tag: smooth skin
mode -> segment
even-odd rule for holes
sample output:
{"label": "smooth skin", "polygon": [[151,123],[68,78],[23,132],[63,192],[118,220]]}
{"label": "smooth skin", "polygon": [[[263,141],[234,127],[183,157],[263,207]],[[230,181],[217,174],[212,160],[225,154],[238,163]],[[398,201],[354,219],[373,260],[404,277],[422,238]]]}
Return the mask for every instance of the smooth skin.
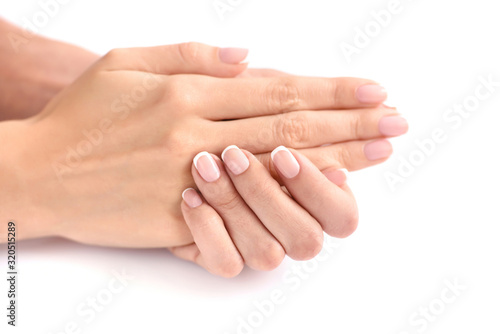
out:
{"label": "smooth skin", "polygon": [[248,161],[247,170],[238,169],[236,175],[232,170],[233,163],[230,154],[225,154],[224,163],[215,155],[210,155],[220,171],[219,178],[208,183],[200,174],[194,163],[191,170],[196,185],[203,197],[193,189],[186,189],[183,194],[184,200],[181,205],[183,216],[194,238],[194,244],[170,248],[171,252],[180,258],[194,262],[216,275],[231,277],[238,275],[246,264],[255,270],[270,270],[276,268],[282,261],[286,254],[297,260],[307,260],[316,256],[323,246],[323,231],[334,237],[347,237],[357,228],[358,214],[354,197],[345,183],[346,179],[344,172],[332,169],[323,173],[309,160],[297,151],[278,147],[279,154],[289,154],[300,169],[296,175],[291,177],[281,173],[279,167],[276,168],[289,194],[284,191],[278,182],[271,177],[268,170],[250,152],[231,146],[231,155],[242,154]]}
{"label": "smooth skin", "polygon": [[0,73],[0,121],[15,119],[22,119],[30,117],[40,112],[53,97],[79,77],[93,63],[98,60],[99,56],[79,47],[66,43],[49,39],[39,35],[33,35],[14,25],[0,18]]}
{"label": "smooth skin", "polygon": [[[372,160],[362,157],[363,146],[369,141],[363,131],[368,131],[374,138],[384,138],[370,114],[393,115],[395,110],[382,107],[377,103],[368,104],[358,101],[357,92],[361,86],[374,84],[371,80],[348,78],[309,78],[297,77],[233,78],[246,69],[246,64],[228,64],[220,61],[218,48],[192,43],[159,47],[113,50],[100,60],[80,78],[49,103],[42,113],[28,120],[0,122],[0,142],[11,144],[0,147],[4,167],[0,182],[4,188],[0,195],[2,220],[14,219],[24,225],[19,230],[21,239],[55,235],[90,244],[123,247],[160,247],[186,245],[194,241],[181,213],[179,196],[184,189],[194,185],[190,171],[191,159],[203,149],[219,155],[228,144],[235,144],[253,153],[269,168],[269,153],[278,144],[299,148],[320,169],[333,166],[339,156],[341,165],[361,168],[383,161],[388,157]],[[333,114],[328,120],[331,129],[348,127],[353,130],[343,138],[339,137],[332,131],[317,131],[325,122],[316,121],[312,110]],[[353,116],[347,111],[340,112],[338,118],[333,117],[334,109],[354,109]],[[319,148],[314,146],[330,143],[338,139],[339,144]],[[261,123],[255,123],[255,118],[266,120],[267,128]],[[299,122],[293,121],[297,113],[304,113]],[[347,146],[352,152],[343,153]]]}

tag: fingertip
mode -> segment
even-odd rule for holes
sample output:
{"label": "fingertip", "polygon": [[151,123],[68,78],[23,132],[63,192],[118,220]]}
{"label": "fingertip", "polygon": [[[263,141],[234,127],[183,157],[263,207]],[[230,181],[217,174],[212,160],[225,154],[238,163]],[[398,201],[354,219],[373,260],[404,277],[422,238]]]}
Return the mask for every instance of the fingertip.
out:
{"label": "fingertip", "polygon": [[391,142],[386,139],[380,139],[382,140],[377,140],[366,143],[363,150],[366,158],[370,161],[375,161],[389,158],[393,152],[393,148]]}
{"label": "fingertip", "polygon": [[183,191],[182,196],[182,197],[184,201],[187,205],[191,209],[199,207],[203,202],[201,198],[196,190],[192,188],[188,188]]}
{"label": "fingertip", "polygon": [[219,51],[219,57],[220,61],[226,64],[234,65],[241,64],[247,57],[249,53],[249,50],[245,48],[220,48]]}
{"label": "fingertip", "polygon": [[323,173],[326,177],[329,180],[336,185],[340,187],[346,184],[347,183],[348,173],[347,169],[343,168],[341,169],[328,169],[323,171]]}
{"label": "fingertip", "polygon": [[231,145],[227,147],[226,147],[221,154],[221,157],[224,162],[225,153],[226,154],[228,150],[233,149],[240,149],[235,145]]}
{"label": "fingertip", "polygon": [[369,104],[369,105],[382,103],[388,98],[388,94],[386,89],[382,86],[376,83],[371,83],[367,84],[364,84],[358,87],[355,94],[358,101],[363,104]]}
{"label": "fingertip", "polygon": [[283,146],[279,146],[271,152],[271,159],[273,163],[276,168],[284,177],[288,179],[292,179],[296,177],[300,173],[301,167],[297,159],[293,153],[290,150]]}

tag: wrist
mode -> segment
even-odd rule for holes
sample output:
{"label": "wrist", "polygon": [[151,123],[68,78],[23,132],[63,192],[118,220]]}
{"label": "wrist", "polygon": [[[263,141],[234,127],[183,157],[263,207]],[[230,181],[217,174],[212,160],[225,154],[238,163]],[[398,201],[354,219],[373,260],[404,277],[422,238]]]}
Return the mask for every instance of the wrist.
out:
{"label": "wrist", "polygon": [[[35,238],[54,235],[55,220],[49,216],[48,211],[44,209],[43,202],[44,195],[43,188],[43,182],[39,182],[40,176],[37,172],[39,166],[35,163],[28,162],[34,147],[29,144],[30,124],[24,121],[0,122],[0,220],[2,226],[9,221],[14,221],[18,227],[16,236],[18,240]],[[0,240],[1,243],[7,240]]]}

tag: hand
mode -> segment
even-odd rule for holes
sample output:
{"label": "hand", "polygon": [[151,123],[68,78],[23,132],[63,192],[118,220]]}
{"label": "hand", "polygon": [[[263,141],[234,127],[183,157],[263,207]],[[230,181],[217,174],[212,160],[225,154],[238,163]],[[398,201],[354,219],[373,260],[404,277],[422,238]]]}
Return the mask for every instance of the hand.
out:
{"label": "hand", "polygon": [[[317,158],[320,165],[327,164],[331,157],[321,157],[329,148],[310,148],[330,142],[382,137],[378,124],[381,116],[393,114],[394,110],[375,108],[385,97],[370,80],[345,78],[335,79],[309,78],[243,78],[223,79],[182,73],[194,73],[232,78],[246,69],[246,65],[221,63],[219,49],[192,43],[165,47],[115,50],[101,59],[76,82],[51,101],[41,114],[29,120],[1,123],[0,139],[12,145],[1,148],[6,168],[0,177],[0,182],[10,193],[2,192],[0,200],[4,206],[1,218],[12,217],[31,226],[20,229],[21,238],[56,235],[91,244],[127,247],[161,247],[187,244],[193,241],[179,210],[179,194],[193,182],[189,170],[192,157],[204,147],[217,154],[231,142],[247,149],[266,161],[271,150],[279,144],[308,148],[305,153]],[[357,167],[383,161],[386,157],[367,162],[353,149],[352,159],[346,158],[340,163]],[[325,110],[364,107],[368,109],[353,111],[304,112],[299,110]],[[350,147],[363,151],[364,142],[354,141]],[[322,130],[325,126],[329,131],[301,131],[306,128]],[[347,130],[353,123],[360,125],[354,130]]]}
{"label": "hand", "polygon": [[[296,151],[280,147],[273,152],[273,162],[289,192],[293,198],[286,194],[265,168],[250,152],[241,150],[235,146],[231,146],[222,154],[224,163],[216,156],[205,152],[197,155],[191,168],[194,180],[203,198],[193,189],[186,189],[183,194],[184,200],[181,205],[184,218],[194,238],[194,243],[184,246],[170,248],[172,253],[183,259],[195,262],[214,274],[226,277],[233,277],[240,273],[245,264],[256,270],[270,270],[276,268],[283,260],[285,253],[297,260],[307,260],[315,256],[322,249],[323,229],[332,236],[345,237],[352,233],[357,225],[358,216],[356,204],[353,195],[345,184],[345,174],[341,171],[330,169],[324,175],[307,158]],[[218,175],[216,181],[211,175]]]}
{"label": "hand", "polygon": [[98,56],[82,48],[65,43],[52,40],[36,35],[26,37],[25,31],[5,21],[0,18],[0,32],[4,38],[0,39],[0,83],[5,83],[0,86],[0,121],[11,119],[23,119],[38,114],[54,96],[80,76],[91,64],[98,60]]}

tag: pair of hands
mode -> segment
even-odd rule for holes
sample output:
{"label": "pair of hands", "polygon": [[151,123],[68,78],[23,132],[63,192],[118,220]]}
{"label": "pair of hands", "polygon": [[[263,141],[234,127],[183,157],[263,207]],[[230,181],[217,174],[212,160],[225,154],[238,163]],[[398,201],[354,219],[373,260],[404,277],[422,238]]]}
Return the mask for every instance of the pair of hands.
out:
{"label": "pair of hands", "polygon": [[[321,228],[332,235],[345,236],[355,228],[356,213],[354,200],[345,186],[325,181],[339,168],[358,169],[384,161],[391,153],[390,144],[381,137],[401,134],[394,128],[396,110],[379,105],[386,96],[372,81],[360,79],[325,79],[282,76],[276,77],[235,77],[244,72],[247,65],[239,64],[238,51],[222,50],[192,43],[157,48],[114,50],[104,57],[48,105],[40,115],[25,121],[4,122],[1,126],[3,139],[15,144],[16,150],[4,150],[4,156],[19,167],[7,171],[2,176],[11,194],[23,194],[20,201],[1,198],[16,221],[33,222],[23,237],[58,235],[89,244],[126,247],[172,247],[176,255],[196,261],[216,273],[231,277],[241,269],[242,260],[257,269],[270,269],[280,262],[285,252],[298,259],[308,258],[316,253],[321,245]],[[197,170],[190,170],[192,157],[203,150],[219,154],[229,143],[244,147],[250,165],[242,175],[233,175],[218,162],[220,177],[209,188],[203,185]],[[281,144],[299,149],[292,152],[300,167],[299,175],[288,180],[274,167],[269,152]],[[195,209],[183,204],[183,212],[191,231],[186,226],[179,207],[179,195],[183,189],[193,185],[191,171],[199,189],[218,214],[205,203]],[[226,250],[235,269],[222,266],[219,256]],[[204,227],[214,232],[212,240],[197,239]],[[294,201],[283,192],[271,176],[286,186]],[[338,206],[333,217],[331,208],[317,205],[326,201]],[[306,193],[314,203],[302,199]],[[271,211],[270,204],[281,209]],[[286,154],[282,149],[275,157]]]}

